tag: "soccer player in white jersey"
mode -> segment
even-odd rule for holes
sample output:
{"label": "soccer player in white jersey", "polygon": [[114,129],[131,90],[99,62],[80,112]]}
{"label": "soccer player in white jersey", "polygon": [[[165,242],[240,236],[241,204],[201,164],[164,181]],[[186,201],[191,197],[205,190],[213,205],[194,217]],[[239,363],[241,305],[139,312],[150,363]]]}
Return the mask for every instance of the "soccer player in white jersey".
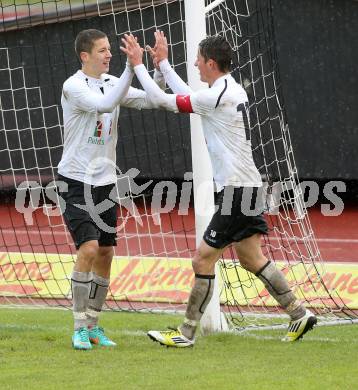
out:
{"label": "soccer player in white jersey", "polygon": [[[221,36],[212,36],[201,41],[195,64],[199,71],[201,80],[208,83],[210,88],[194,92],[182,81],[169,64],[166,38],[162,32],[156,32],[156,45],[150,50],[164,77],[174,94],[165,94],[152,80],[142,62],[142,50],[134,38],[128,37],[125,51],[144,90],[154,98],[159,106],[174,112],[195,113],[201,115],[204,133],[213,169],[213,174],[217,192],[216,203],[217,209],[206,230],[192,262],[195,275],[194,285],[191,291],[183,323],[176,330],[162,331],[148,331],[148,337],[162,344],[173,347],[186,347],[193,346],[195,341],[195,332],[204,311],[212,296],[215,264],[227,246],[232,245],[236,251],[242,267],[253,273],[262,281],[269,292],[279,303],[291,319],[285,341],[294,341],[302,337],[317,321],[316,317],[296,299],[282,273],[275,265],[264,257],[261,248],[261,235],[267,233],[267,226],[257,193],[262,184],[260,175],[253,161],[247,112],[248,100],[246,93],[230,74],[231,58],[231,49],[229,43]],[[257,215],[245,215],[244,208],[245,201],[256,202]]]}
{"label": "soccer player in white jersey", "polygon": [[[64,121],[64,146],[62,158],[58,166],[58,180],[67,184],[67,190],[60,193],[66,204],[64,219],[71,234],[77,250],[77,258],[71,278],[72,286],[74,324],[74,334],[72,338],[72,344],[75,349],[91,349],[93,344],[108,347],[117,345],[105,335],[103,328],[98,326],[98,317],[106,298],[109,286],[111,265],[114,252],[113,248],[116,244],[116,225],[117,221],[116,202],[112,202],[116,197],[116,159],[117,127],[120,105],[138,109],[154,107],[144,91],[130,87],[134,73],[128,62],[120,78],[115,77],[107,74],[112,55],[110,45],[106,34],[97,30],[91,29],[82,31],[78,34],[75,43],[75,50],[82,64],[82,68],[64,82],[61,101]],[[98,204],[103,204],[103,210],[99,210]]]}

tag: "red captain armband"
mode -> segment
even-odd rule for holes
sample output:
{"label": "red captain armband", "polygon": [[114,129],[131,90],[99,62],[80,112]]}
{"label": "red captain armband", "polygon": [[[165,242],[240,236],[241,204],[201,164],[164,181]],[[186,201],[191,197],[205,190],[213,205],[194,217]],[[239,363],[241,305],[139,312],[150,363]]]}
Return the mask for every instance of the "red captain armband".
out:
{"label": "red captain armband", "polygon": [[184,113],[193,113],[193,110],[190,99],[190,95],[177,95],[176,98],[176,102],[179,112]]}

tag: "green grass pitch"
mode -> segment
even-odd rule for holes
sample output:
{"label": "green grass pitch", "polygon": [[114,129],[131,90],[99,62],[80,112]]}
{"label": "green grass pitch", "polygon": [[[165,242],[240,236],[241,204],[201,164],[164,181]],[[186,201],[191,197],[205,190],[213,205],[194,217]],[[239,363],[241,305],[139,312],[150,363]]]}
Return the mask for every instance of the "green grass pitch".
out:
{"label": "green grass pitch", "polygon": [[103,313],[101,321],[109,336],[119,344],[115,349],[94,348],[90,351],[76,351],[71,348],[72,316],[69,310],[21,309],[0,308],[0,389],[87,389],[119,389],[128,390],[151,389],[162,390],[208,389],[229,390],[233,389],[278,390],[330,390],[358,389],[358,325],[318,327],[304,337],[303,341],[287,344],[279,341],[285,331],[250,331],[243,335],[219,334],[198,338],[194,348],[180,349],[170,349],[153,342],[146,336],[146,330],[161,329],[180,323],[181,316],[158,314],[128,313]]}

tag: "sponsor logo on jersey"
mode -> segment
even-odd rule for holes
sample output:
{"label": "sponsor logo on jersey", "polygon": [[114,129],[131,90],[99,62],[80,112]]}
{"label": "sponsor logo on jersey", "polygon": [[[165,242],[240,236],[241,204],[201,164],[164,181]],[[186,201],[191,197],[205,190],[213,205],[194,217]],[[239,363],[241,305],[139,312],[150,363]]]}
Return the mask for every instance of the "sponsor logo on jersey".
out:
{"label": "sponsor logo on jersey", "polygon": [[96,126],[93,134],[94,135],[89,137],[87,143],[92,144],[100,145],[104,145],[104,139],[102,138],[102,134],[103,124],[101,121],[97,121],[96,124]]}
{"label": "sponsor logo on jersey", "polygon": [[94,137],[98,137],[100,138],[102,134],[103,124],[101,121],[97,121],[96,124],[95,130],[93,135]]}
{"label": "sponsor logo on jersey", "polygon": [[102,138],[92,137],[90,136],[88,139],[87,143],[92,144],[100,145],[104,145],[104,140]]}

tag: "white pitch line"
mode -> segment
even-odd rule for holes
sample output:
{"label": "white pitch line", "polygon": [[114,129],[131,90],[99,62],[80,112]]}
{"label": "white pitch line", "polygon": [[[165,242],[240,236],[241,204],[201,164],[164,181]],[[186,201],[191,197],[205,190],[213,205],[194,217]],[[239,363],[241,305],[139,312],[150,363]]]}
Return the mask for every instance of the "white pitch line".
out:
{"label": "white pitch line", "polygon": [[[325,342],[336,343],[341,343],[346,341],[347,342],[357,344],[358,342],[357,340],[353,340],[351,339],[347,340],[335,338],[324,337],[320,337],[310,336],[308,333],[308,337],[306,336],[304,337],[304,341],[305,343],[310,342],[322,342],[327,343]],[[241,333],[243,334],[238,334],[239,337],[250,338],[251,338],[259,340],[280,340],[279,337],[270,335],[265,335],[259,334],[261,335],[250,333]]]}

